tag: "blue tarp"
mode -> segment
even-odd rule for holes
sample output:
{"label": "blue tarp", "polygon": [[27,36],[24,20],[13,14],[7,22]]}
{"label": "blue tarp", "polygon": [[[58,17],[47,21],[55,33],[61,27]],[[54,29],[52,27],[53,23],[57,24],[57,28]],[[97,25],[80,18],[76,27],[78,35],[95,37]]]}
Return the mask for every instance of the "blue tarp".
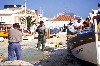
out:
{"label": "blue tarp", "polygon": [[60,29],[50,29],[50,34],[55,34],[59,33]]}
{"label": "blue tarp", "polygon": [[78,29],[77,34],[83,34],[91,32],[93,32],[92,28],[88,28],[84,30],[79,30]]}

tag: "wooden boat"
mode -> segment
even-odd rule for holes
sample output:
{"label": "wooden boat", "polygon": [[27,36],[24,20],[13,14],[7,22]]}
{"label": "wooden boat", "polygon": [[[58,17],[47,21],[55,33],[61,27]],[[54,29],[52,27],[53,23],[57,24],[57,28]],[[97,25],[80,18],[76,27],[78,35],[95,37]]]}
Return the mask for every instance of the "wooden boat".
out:
{"label": "wooden boat", "polygon": [[94,30],[90,28],[86,30],[82,30],[78,32],[77,36],[75,36],[71,38],[67,41],[68,47],[68,49],[75,57],[88,62],[95,64],[100,65],[100,32],[97,31],[97,16],[95,16],[94,15],[93,20],[95,24],[95,26]]}
{"label": "wooden boat", "polygon": [[0,37],[7,38],[8,37],[8,33],[9,29],[7,28],[10,28],[4,25],[6,25],[5,22],[0,22]]}

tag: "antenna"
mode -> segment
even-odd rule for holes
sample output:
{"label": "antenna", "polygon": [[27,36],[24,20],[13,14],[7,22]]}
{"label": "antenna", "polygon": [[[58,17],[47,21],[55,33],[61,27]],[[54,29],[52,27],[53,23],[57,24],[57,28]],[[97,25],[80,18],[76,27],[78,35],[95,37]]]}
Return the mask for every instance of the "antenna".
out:
{"label": "antenna", "polygon": [[40,15],[41,13],[41,6],[40,8]]}
{"label": "antenna", "polygon": [[27,30],[27,24],[26,13],[26,0],[24,1],[25,9],[25,18],[26,28]]}
{"label": "antenna", "polygon": [[44,13],[42,9],[42,17]]}
{"label": "antenna", "polygon": [[66,8],[65,10],[65,15],[66,13]]}

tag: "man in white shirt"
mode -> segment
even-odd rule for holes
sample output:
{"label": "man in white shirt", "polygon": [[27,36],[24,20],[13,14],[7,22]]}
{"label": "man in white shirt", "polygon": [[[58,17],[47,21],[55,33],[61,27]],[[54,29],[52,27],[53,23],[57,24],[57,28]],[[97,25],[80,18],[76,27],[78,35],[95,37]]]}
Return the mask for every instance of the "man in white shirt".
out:
{"label": "man in white shirt", "polygon": [[81,30],[82,28],[82,23],[83,23],[81,18],[78,18],[78,21],[74,23],[74,28],[78,30]]}
{"label": "man in white shirt", "polygon": [[75,28],[74,27],[74,20],[70,20],[70,22],[67,26],[67,34],[75,34],[76,32]]}

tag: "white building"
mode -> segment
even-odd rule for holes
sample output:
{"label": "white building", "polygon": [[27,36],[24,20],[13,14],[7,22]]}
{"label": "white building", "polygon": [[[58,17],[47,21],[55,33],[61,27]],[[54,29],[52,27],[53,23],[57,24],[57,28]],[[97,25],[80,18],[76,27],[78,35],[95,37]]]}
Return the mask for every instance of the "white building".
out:
{"label": "white building", "polygon": [[48,21],[48,18],[44,17],[43,14],[38,14],[38,22],[42,21],[46,22],[44,21]]}
{"label": "white building", "polygon": [[[25,15],[27,17],[27,16],[32,16],[32,20],[35,20],[36,19],[37,20],[37,16],[39,16],[37,15],[37,10],[31,10],[26,8],[26,12],[25,12],[25,7],[22,6],[21,7],[17,7],[15,4],[13,8],[6,8],[6,9],[0,10],[0,22],[5,22],[7,24],[19,23],[23,29],[24,28],[26,23],[25,23]],[[26,14],[25,13],[26,13]]]}

